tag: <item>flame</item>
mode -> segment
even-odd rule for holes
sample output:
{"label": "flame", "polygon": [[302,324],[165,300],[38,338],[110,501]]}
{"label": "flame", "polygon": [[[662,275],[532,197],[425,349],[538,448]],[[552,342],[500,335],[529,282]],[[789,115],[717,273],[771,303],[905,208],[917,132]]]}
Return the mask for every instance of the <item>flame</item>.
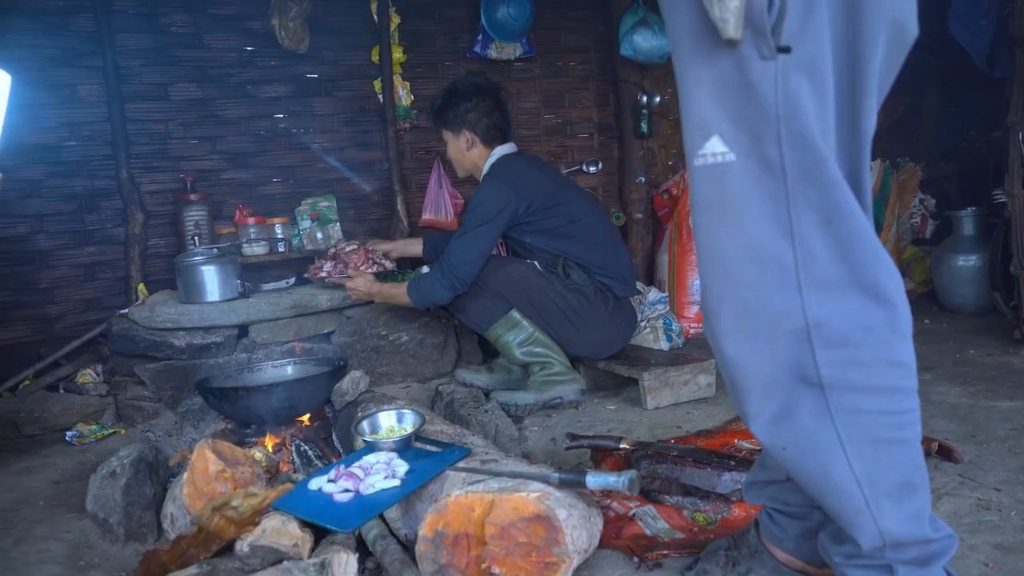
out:
{"label": "flame", "polygon": [[266,449],[269,453],[273,454],[275,446],[282,441],[282,439],[267,432],[261,443]]}
{"label": "flame", "polygon": [[296,421],[301,423],[302,426],[310,426],[311,424],[310,420],[312,415],[308,413],[295,419]]}

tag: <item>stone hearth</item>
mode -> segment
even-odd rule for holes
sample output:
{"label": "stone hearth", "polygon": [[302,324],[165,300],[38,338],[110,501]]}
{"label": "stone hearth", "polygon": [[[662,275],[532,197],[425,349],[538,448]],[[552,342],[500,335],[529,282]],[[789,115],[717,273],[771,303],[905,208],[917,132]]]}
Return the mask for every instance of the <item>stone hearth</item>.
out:
{"label": "stone hearth", "polygon": [[310,356],[334,356],[348,358],[350,368],[364,371],[377,386],[426,381],[449,374],[461,358],[475,364],[480,354],[474,340],[444,312],[426,313],[414,309],[356,302],[341,288],[308,285],[257,293],[251,297],[228,302],[205,304],[180,304],[175,291],[160,291],[113,322],[108,343],[115,372],[120,376],[141,379],[151,394],[172,410],[192,394],[192,383],[205,375],[258,362]]}

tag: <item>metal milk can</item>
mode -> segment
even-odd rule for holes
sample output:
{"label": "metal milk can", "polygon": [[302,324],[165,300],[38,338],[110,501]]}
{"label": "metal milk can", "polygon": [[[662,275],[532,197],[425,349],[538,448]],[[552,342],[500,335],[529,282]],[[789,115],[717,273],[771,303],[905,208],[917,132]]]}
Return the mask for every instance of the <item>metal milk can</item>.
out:
{"label": "metal milk can", "polygon": [[955,313],[964,314],[981,314],[990,312],[993,308],[988,279],[989,239],[985,231],[985,212],[977,208],[968,208],[963,210],[947,212],[952,221],[953,234],[938,246],[933,253],[931,265],[936,296],[943,307]]}

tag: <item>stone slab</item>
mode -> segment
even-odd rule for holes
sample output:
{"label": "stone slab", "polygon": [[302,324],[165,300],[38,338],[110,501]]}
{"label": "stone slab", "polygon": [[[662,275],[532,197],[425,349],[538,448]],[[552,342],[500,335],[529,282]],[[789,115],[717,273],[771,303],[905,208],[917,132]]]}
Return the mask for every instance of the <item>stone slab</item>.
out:
{"label": "stone slab", "polygon": [[343,288],[306,285],[286,289],[255,293],[250,297],[227,302],[203,304],[183,304],[178,301],[176,291],[162,291],[152,295],[145,304],[128,308],[128,317],[145,328],[164,329],[217,328],[249,325],[344,308],[357,304]]}
{"label": "stone slab", "polygon": [[[608,372],[638,382],[641,394],[641,403],[644,409],[654,409],[675,404],[713,397],[716,392],[716,363],[705,341],[692,339],[683,348],[667,351],[655,350],[631,345],[609,359],[582,362],[583,367]],[[586,369],[583,376],[587,377]]]}
{"label": "stone slab", "polygon": [[316,314],[312,314],[260,323],[249,326],[248,337],[258,345],[297,341],[321,335],[333,333],[344,319],[343,313],[339,311],[329,311]]}
{"label": "stone slab", "polygon": [[117,316],[111,322],[108,347],[112,353],[133,357],[147,357],[165,360],[192,360],[218,358],[233,354],[238,339],[239,331],[237,327],[182,330],[156,330],[144,327],[128,318]]}

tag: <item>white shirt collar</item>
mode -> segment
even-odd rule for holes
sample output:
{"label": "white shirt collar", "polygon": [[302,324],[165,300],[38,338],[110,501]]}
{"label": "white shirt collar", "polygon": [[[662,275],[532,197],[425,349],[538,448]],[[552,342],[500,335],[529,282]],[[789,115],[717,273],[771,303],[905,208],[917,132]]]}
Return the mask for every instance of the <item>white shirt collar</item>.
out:
{"label": "white shirt collar", "polygon": [[505,155],[517,152],[518,148],[516,144],[512,142],[509,142],[498,146],[491,151],[483,167],[481,178],[485,175],[496,160]]}

